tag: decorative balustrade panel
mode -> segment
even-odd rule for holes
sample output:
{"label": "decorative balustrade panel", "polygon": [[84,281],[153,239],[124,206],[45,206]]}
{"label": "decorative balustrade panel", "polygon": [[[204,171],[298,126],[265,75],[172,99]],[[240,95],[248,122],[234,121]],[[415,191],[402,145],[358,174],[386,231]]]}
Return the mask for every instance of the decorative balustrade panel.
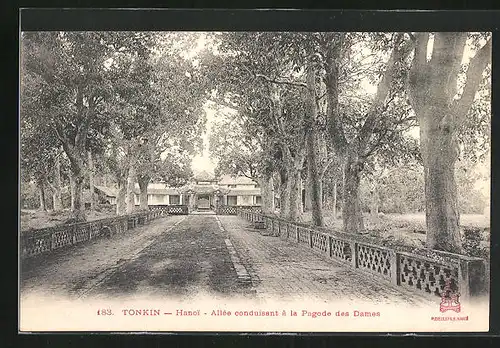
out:
{"label": "decorative balustrade panel", "polygon": [[118,222],[118,232],[121,233],[122,233],[128,230],[128,219],[119,219]]}
{"label": "decorative balustrade panel", "polygon": [[301,227],[298,227],[298,239],[299,243],[309,244],[310,242],[309,230],[305,228]]}
{"label": "decorative balustrade panel", "polygon": [[219,215],[236,215],[237,213],[237,209],[235,206],[231,206],[224,205],[217,207],[216,213]]}
{"label": "decorative balustrade panel", "polygon": [[252,206],[248,205],[250,206],[236,206],[237,209],[245,210],[250,211],[252,212],[261,214],[262,212],[261,206]]}
{"label": "decorative balustrade panel", "polygon": [[290,231],[289,226],[289,224],[285,222],[282,222],[282,228],[281,235],[285,238],[287,239],[290,238],[289,231]]}
{"label": "decorative balustrade panel", "polygon": [[32,234],[32,235],[23,236],[21,239],[21,250],[23,255],[28,256],[32,256],[40,254],[51,250],[52,236],[50,232],[48,233],[41,233],[37,235]]}
{"label": "decorative balustrade panel", "polygon": [[327,252],[328,250],[328,236],[325,234],[320,232],[314,231],[312,231],[312,248],[315,249],[319,250],[323,252]]}
{"label": "decorative balustrade panel", "polygon": [[27,231],[21,233],[20,241],[21,257],[24,258],[37,255],[70,245],[87,241],[93,238],[101,236],[104,227],[107,227],[116,232],[125,232],[128,228],[128,221],[130,218],[144,222],[147,219],[152,219],[160,216],[160,212],[142,212],[133,215],[99,220],[88,222],[74,224]]}
{"label": "decorative balustrade panel", "polygon": [[391,268],[391,256],[388,249],[384,249],[374,246],[362,244],[357,244],[357,250],[356,254],[357,258],[357,264],[359,268],[378,274],[384,277],[391,278],[391,272],[393,271]]}
{"label": "decorative balustrade panel", "polygon": [[353,251],[351,248],[351,243],[348,243],[350,242],[335,238],[331,236],[330,237],[330,242],[331,246],[330,257],[341,260],[342,261],[351,262],[352,260]]}
{"label": "decorative balustrade panel", "polygon": [[188,215],[189,213],[189,209],[187,205],[170,205],[172,206],[167,206],[167,213],[171,215]]}
{"label": "decorative balustrade panel", "polygon": [[450,263],[448,264],[422,259],[406,254],[399,255],[400,285],[406,288],[433,295],[440,296],[447,281],[449,281],[452,290],[458,290],[459,276],[459,265]]}
{"label": "decorative balustrade panel", "polygon": [[98,222],[91,222],[89,226],[90,230],[90,238],[94,238],[100,235],[101,234],[102,226],[102,222],[96,221]]}
{"label": "decorative balustrade panel", "polygon": [[77,243],[85,241],[89,239],[89,226],[90,225],[87,224],[83,225],[77,226],[74,232],[74,242]]}
{"label": "decorative balustrade panel", "polygon": [[[355,236],[338,237],[336,232],[331,235],[271,216],[251,214],[248,210],[238,209],[237,215],[250,221],[257,216],[265,221],[267,228],[274,231],[279,229],[281,236],[324,252],[331,258],[347,263],[353,267],[366,271],[387,281],[396,286],[401,286],[415,292],[432,296],[441,296],[445,286],[449,283],[453,290],[458,290],[465,297],[481,296],[484,292],[486,281],[485,264],[483,259],[456,254],[425,250],[416,250],[412,253],[395,250],[361,241]],[[422,255],[428,255],[429,251],[434,254],[432,259]]]}
{"label": "decorative balustrade panel", "polygon": [[73,237],[72,230],[64,226],[54,229],[52,233],[52,247],[53,249],[62,247],[68,245],[72,244],[72,239]]}

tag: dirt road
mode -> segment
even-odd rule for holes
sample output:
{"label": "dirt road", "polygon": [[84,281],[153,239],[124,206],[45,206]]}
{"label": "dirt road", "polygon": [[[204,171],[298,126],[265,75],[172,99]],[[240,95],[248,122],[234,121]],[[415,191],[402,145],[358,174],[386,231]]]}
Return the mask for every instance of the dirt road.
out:
{"label": "dirt road", "polygon": [[215,297],[230,293],[245,292],[245,287],[238,283],[236,274],[229,253],[214,216],[192,215],[188,216],[172,216],[109,238],[96,240],[80,245],[56,251],[49,255],[30,260],[23,265],[21,271],[21,281],[22,297],[35,293],[67,296],[80,298],[89,297],[128,296],[138,294],[142,296],[157,295],[191,297],[201,292]]}

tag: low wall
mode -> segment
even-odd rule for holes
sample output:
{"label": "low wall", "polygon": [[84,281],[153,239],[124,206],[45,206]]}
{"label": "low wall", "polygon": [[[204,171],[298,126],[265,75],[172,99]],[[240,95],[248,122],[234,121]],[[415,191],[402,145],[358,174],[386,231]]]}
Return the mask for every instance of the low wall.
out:
{"label": "low wall", "polygon": [[485,263],[483,259],[456,254],[425,249],[414,249],[410,252],[401,251],[360,240],[359,236],[346,233],[335,232],[334,234],[322,232],[319,228],[313,228],[297,223],[290,222],[276,217],[267,216],[247,209],[238,209],[237,214],[251,222],[263,222],[272,235],[295,242],[318,252],[329,258],[333,259],[369,274],[398,287],[429,296],[440,297],[446,284],[449,283],[452,289],[459,292],[461,299],[467,299],[484,295],[486,280]]}
{"label": "low wall", "polygon": [[261,206],[237,206],[219,205],[215,210],[217,215],[237,215],[237,210],[239,209],[243,209],[252,211],[260,213],[261,211]]}
{"label": "low wall", "polygon": [[189,209],[187,205],[156,205],[152,206],[148,206],[151,211],[159,211],[164,214],[173,215],[188,215],[189,213]]}
{"label": "low wall", "polygon": [[161,211],[150,211],[148,212],[141,212],[129,215],[97,220],[89,222],[78,223],[25,231],[22,232],[20,238],[20,255],[22,259],[45,253],[70,245],[76,244],[97,238],[123,232],[129,229],[132,229],[139,225],[143,225],[150,221],[163,215]]}

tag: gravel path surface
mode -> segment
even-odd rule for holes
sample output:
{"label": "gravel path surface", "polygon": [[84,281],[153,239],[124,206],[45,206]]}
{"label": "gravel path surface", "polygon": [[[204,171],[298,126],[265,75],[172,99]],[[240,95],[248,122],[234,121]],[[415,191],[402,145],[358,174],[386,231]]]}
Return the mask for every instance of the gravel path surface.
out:
{"label": "gravel path surface", "polygon": [[249,285],[239,281],[225,241],[225,236],[219,228],[215,215],[191,215],[189,216],[172,216],[108,239],[101,239],[55,252],[37,260],[33,259],[23,265],[21,285],[23,296],[37,293],[68,296],[78,298],[88,297],[99,298],[141,296],[166,297],[170,298],[181,297],[187,299],[202,294],[216,298],[239,294],[245,296],[249,291]]}
{"label": "gravel path surface", "polygon": [[236,216],[190,215],[186,216],[170,216],[110,238],[104,238],[56,251],[50,254],[29,260],[22,265],[21,276],[22,295],[41,294],[61,295],[72,298],[144,297],[193,299],[200,295],[207,295],[215,299],[235,296],[257,299],[289,299],[365,301],[382,304],[406,304],[429,303],[425,299],[406,293],[327,258],[307,248],[279,238],[261,235],[250,223]]}
{"label": "gravel path surface", "polygon": [[386,284],[327,258],[312,250],[292,242],[275,237],[262,235],[247,221],[235,216],[218,216],[221,222],[239,255],[242,262],[251,276],[253,285],[258,297],[264,298],[309,299],[314,299],[320,301],[339,300],[356,301],[360,300],[381,304],[429,304],[428,300],[407,292],[400,291]]}

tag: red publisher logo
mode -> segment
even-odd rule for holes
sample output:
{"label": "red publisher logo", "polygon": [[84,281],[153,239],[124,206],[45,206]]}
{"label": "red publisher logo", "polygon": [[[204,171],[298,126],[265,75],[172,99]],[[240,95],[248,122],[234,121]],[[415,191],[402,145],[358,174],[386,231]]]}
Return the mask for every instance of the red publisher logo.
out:
{"label": "red publisher logo", "polygon": [[445,312],[449,310],[455,311],[456,313],[460,312],[461,308],[459,300],[460,295],[459,293],[452,290],[451,285],[451,280],[447,279],[446,283],[441,296],[440,311],[441,312]]}

